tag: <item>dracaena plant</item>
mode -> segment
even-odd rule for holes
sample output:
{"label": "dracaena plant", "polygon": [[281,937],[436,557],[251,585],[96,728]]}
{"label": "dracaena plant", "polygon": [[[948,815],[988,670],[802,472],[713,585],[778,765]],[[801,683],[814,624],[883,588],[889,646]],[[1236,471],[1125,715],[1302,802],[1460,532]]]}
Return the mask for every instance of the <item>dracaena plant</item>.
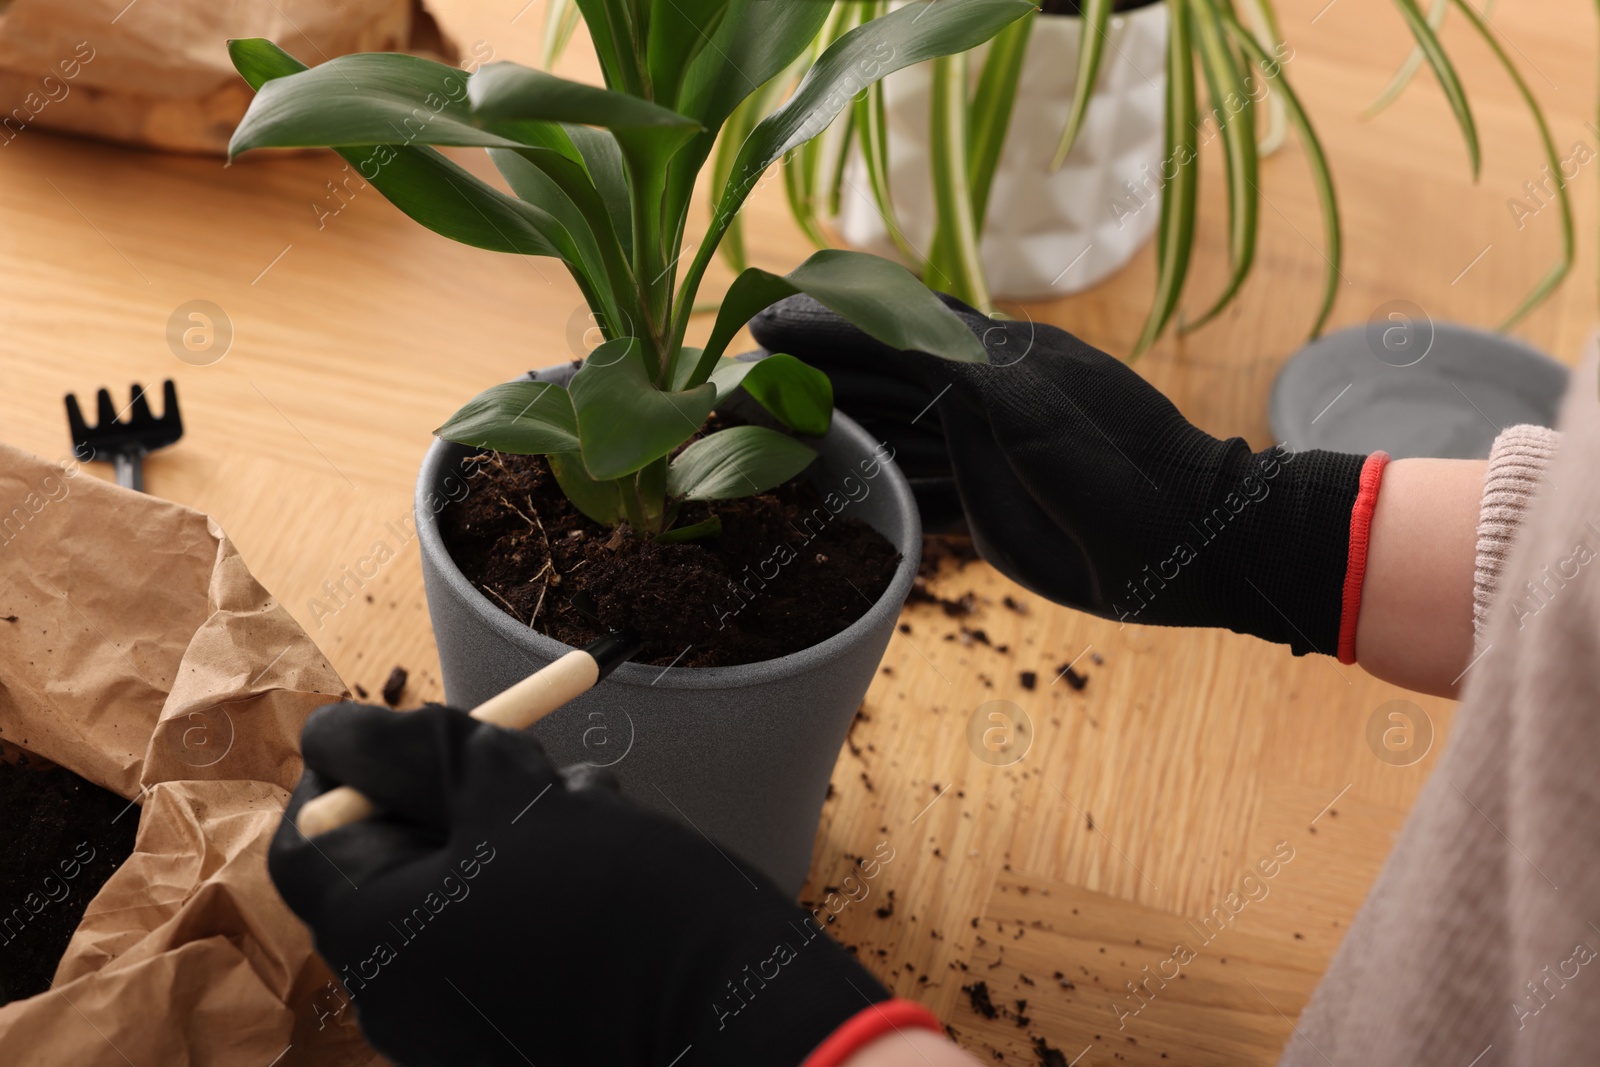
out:
{"label": "dracaena plant", "polygon": [[[1287,125],[1296,129],[1310,166],[1323,217],[1325,275],[1310,334],[1318,335],[1331,314],[1341,276],[1342,231],[1331,166],[1285,70],[1283,41],[1270,0],[1162,0],[1169,8],[1165,139],[1160,196],[1162,216],[1156,239],[1157,279],[1152,307],[1131,355],[1144,352],[1176,319],[1180,334],[1209,322],[1236,299],[1254,264],[1262,202],[1260,158],[1282,142]],[[921,251],[905,242],[892,200],[883,84],[870,86],[824,135],[793,149],[783,170],[790,206],[802,230],[821,248],[829,244],[820,220],[838,215],[848,153],[860,153],[872,195],[901,256],[930,284],[987,311],[992,305],[979,251],[992,188],[1014,111],[1021,70],[1038,16],[1012,22],[994,38],[981,64],[960,52],[931,61],[930,181],[937,215],[933,241]],[[1366,115],[1388,106],[1425,62],[1435,75],[1459,125],[1474,178],[1480,171],[1479,135],[1465,88],[1437,32],[1450,8],[1456,8],[1512,79],[1530,112],[1551,175],[1560,176],[1562,163],[1542,108],[1488,20],[1491,0],[1479,12],[1464,0],[1433,0],[1425,15],[1417,0],[1392,0],[1417,47]],[[1225,165],[1230,268],[1203,311],[1185,319],[1177,309],[1188,284],[1197,222],[1200,149],[1213,138],[1220,139]],[[1125,0],[1043,0],[1043,12],[1080,15],[1085,22],[1075,58],[1076,84],[1064,129],[1047,133],[1059,137],[1053,166],[1063,165],[1082,128],[1111,38],[1108,25],[1114,13],[1134,5]],[[1550,296],[1575,261],[1575,229],[1567,182],[1555,179],[1562,242],[1559,258],[1500,324],[1508,329]],[[894,9],[890,0],[863,0],[835,6],[812,45],[814,52]],[[729,121],[730,128],[751,128],[780,101],[801,72],[801,63],[746,100]],[[552,0],[546,43],[551,56],[564,44],[572,0]],[[732,147],[725,141],[712,173],[732,177]],[[742,247],[736,230],[723,255],[742,268]],[[1206,103],[1199,99],[1197,81],[1205,87]]]}
{"label": "dracaena plant", "polygon": [[[405,54],[351,54],[309,69],[264,39],[230,41],[233,62],[257,94],[232,139],[230,154],[265,147],[331,147],[405,214],[448,238],[495,251],[557,258],[569,269],[605,338],[566,386],[527,381],[498,385],[477,396],[436,432],[450,441],[512,453],[546,455],[565,495],[589,518],[672,541],[715,533],[716,518],[674,528],[686,501],[715,501],[763,492],[794,477],[815,458],[810,446],[778,430],[747,424],[695,437],[718,401],[741,388],[787,428],[810,437],[827,432],[833,407],[827,378],[788,355],[748,364],[727,357],[727,347],[752,315],[789,294],[809,294],[884,343],[960,360],[983,360],[983,348],[961,321],[903,267],[860,253],[823,250],[784,277],[751,267],[734,279],[703,348],[685,345],[686,331],[706,270],[746,199],[770,165],[825,130],[862,90],[898,68],[971,49],[1034,9],[1027,0],[921,0],[837,37],[824,52],[809,53],[833,5],[811,0],[578,0],[605,77],[603,89],[504,61],[471,73]],[[785,102],[738,134],[707,229],[690,247],[684,246],[695,183],[727,122],[751,94],[809,56],[809,66]],[[436,146],[483,147],[512,192],[503,192],[441,155]]]}

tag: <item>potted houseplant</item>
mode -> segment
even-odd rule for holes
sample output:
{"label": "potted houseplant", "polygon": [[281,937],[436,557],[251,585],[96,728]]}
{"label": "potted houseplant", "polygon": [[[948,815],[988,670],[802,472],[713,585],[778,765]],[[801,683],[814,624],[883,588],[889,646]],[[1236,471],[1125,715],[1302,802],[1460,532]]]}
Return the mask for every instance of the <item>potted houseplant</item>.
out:
{"label": "potted houseplant", "polygon": [[[1326,270],[1312,337],[1326,324],[1340,283],[1341,228],[1330,166],[1286,72],[1294,51],[1283,41],[1270,0],[1248,0],[1236,6],[1216,0],[1045,0],[1038,14],[1008,26],[983,51],[937,59],[871,86],[830,133],[796,149],[784,172],[797,222],[820,246],[828,243],[819,219],[837,215],[847,244],[897,256],[933,286],[989,311],[993,296],[1023,300],[1075,291],[1116,270],[1153,232],[1157,238],[1157,280],[1153,306],[1132,354],[1142,353],[1177,319],[1180,333],[1206,323],[1233,302],[1252,268],[1262,201],[1260,163],[1293,125],[1303,143],[1322,208]],[[1543,111],[1496,33],[1465,0],[1435,0],[1426,16],[1415,0],[1393,0],[1418,46],[1368,114],[1389,104],[1425,60],[1441,84],[1461,131],[1475,177],[1479,167],[1478,134],[1465,89],[1436,33],[1448,9],[1455,7],[1493,51],[1529,107],[1552,176],[1563,172]],[[1201,151],[1214,140],[1225,156],[1231,268],[1199,315],[1184,318],[1177,307],[1190,275]],[[1562,255],[1500,325],[1504,330],[1520,320],[1559,285],[1573,263],[1575,236],[1567,183],[1557,181],[1562,227]],[[893,10],[892,0],[840,5],[816,43]],[[782,87],[768,90],[746,107],[781,100]]]}
{"label": "potted houseplant", "polygon": [[[807,55],[830,5],[742,0],[685,5],[637,0],[581,0],[607,85],[605,89],[504,62],[471,74],[407,55],[354,55],[307,68],[265,40],[231,41],[233,61],[258,94],[231,142],[233,154],[260,147],[332,146],[405,213],[447,237],[493,250],[559,258],[577,281],[606,340],[577,368],[488,388],[446,422],[418,477],[417,516],[427,590],[449,699],[470,708],[568,650],[546,631],[582,634],[586,610],[571,590],[585,587],[591,628],[626,625],[646,632],[645,663],[625,664],[603,685],[537,728],[555,760],[609,764],[638,799],[680,816],[796,891],[804,877],[831,767],[909,590],[920,546],[916,512],[903,478],[857,425],[833,413],[828,379],[789,356],[750,362],[727,358],[727,347],[750,316],[784,296],[805,291],[888,344],[968,361],[985,358],[975,336],[904,267],[858,252],[822,251],[787,276],[746,269],[729,288],[705,346],[686,345],[686,330],[705,271],[747,196],[770,165],[826,128],[865,86],[904,66],[973,48],[1033,9],[1025,0],[937,0],[913,4],[843,35],[817,57],[789,99],[741,135],[708,228],[681,269],[693,189],[727,119],[750,94]],[[874,531],[891,565],[878,588],[832,605],[839,631],[763,661],[682,667],[698,637],[738,627],[785,631],[806,621],[807,610],[776,610],[775,585],[826,585],[848,561],[815,548],[812,527]],[[513,193],[503,193],[435,151],[439,145],[484,147]],[[741,501],[771,490],[799,495],[749,506],[778,509],[754,522]],[[462,546],[514,517],[521,540],[499,539]],[[716,581],[709,612],[688,616],[682,604],[707,597],[705,577]],[[483,575],[522,563],[501,585]],[[742,572],[715,553],[751,560]]]}

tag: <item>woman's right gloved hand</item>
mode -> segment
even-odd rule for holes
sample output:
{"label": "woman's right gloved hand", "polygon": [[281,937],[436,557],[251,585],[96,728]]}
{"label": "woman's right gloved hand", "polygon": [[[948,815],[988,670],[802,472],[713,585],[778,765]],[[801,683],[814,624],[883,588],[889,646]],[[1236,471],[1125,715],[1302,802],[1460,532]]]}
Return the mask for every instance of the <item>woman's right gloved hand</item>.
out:
{"label": "woman's right gloved hand", "polygon": [[[404,713],[355,703],[321,708],[307,720],[301,743],[307,767],[269,850],[268,871],[287,905],[310,927],[318,950],[343,984],[318,998],[319,1025],[351,1003],[373,1047],[405,1067],[623,1066],[632,1064],[685,1067],[832,1067],[889,1026],[937,1029],[927,1010],[896,1000],[807,914],[764,878],[698,832],[623,798],[603,770],[552,767],[534,737],[481,722],[439,705]],[[305,801],[341,783],[356,787],[382,806],[385,813],[308,839],[294,825]]]}
{"label": "woman's right gloved hand", "polygon": [[[837,404],[895,451],[917,484],[950,473],[968,526],[981,556],[1013,580],[1048,599],[1113,619],[1149,624],[1221,627],[1291,646],[1295,653],[1339,653],[1353,513],[1367,468],[1369,510],[1382,460],[1356,455],[1274,448],[1254,454],[1241,438],[1218,440],[1190,424],[1174,405],[1130,368],[1053,325],[991,319],[946,296],[945,300],[984,343],[988,364],[962,363],[883,346],[809,297],[796,296],[763,311],[750,325],[756,340],[768,351],[792,354],[831,375]],[[938,502],[922,494],[925,512]]]}

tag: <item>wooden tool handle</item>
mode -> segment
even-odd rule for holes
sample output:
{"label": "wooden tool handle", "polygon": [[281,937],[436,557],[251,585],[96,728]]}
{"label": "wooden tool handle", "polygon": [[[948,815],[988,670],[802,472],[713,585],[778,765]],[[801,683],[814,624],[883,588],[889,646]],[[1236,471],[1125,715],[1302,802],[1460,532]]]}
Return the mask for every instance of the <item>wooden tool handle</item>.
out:
{"label": "wooden tool handle", "polygon": [[[472,710],[472,717],[510,730],[525,729],[594,686],[603,675],[604,657],[598,659],[589,650],[575,649]],[[348,825],[377,813],[381,809],[353,787],[341,786],[305,802],[298,815],[295,826],[308,838]]]}

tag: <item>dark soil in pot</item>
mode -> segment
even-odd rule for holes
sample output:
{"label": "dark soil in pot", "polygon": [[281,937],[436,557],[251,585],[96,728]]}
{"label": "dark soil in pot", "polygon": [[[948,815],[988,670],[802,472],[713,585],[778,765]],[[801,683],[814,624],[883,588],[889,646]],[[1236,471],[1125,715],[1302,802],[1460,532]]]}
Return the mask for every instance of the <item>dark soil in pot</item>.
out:
{"label": "dark soil in pot", "polygon": [[[801,479],[755,497],[715,502],[724,527],[716,539],[667,545],[595,524],[565,500],[544,457],[485,454],[476,461],[467,496],[443,509],[438,522],[447,548],[467,579],[517,619],[566,644],[580,646],[602,635],[606,628],[631,627],[645,638],[638,662],[685,667],[721,667],[773,659],[809,648],[851,626],[885,593],[899,564],[899,553],[881,534],[845,513],[845,492],[825,493]],[[571,604],[577,592],[586,593],[605,628]],[[708,516],[705,504],[686,506],[680,527]]]}
{"label": "dark soil in pot", "polygon": [[0,759],[0,910],[0,1005],[49,990],[57,966],[91,898],[132,853],[139,818],[124,798],[91,783],[64,768],[12,751],[14,759]]}

